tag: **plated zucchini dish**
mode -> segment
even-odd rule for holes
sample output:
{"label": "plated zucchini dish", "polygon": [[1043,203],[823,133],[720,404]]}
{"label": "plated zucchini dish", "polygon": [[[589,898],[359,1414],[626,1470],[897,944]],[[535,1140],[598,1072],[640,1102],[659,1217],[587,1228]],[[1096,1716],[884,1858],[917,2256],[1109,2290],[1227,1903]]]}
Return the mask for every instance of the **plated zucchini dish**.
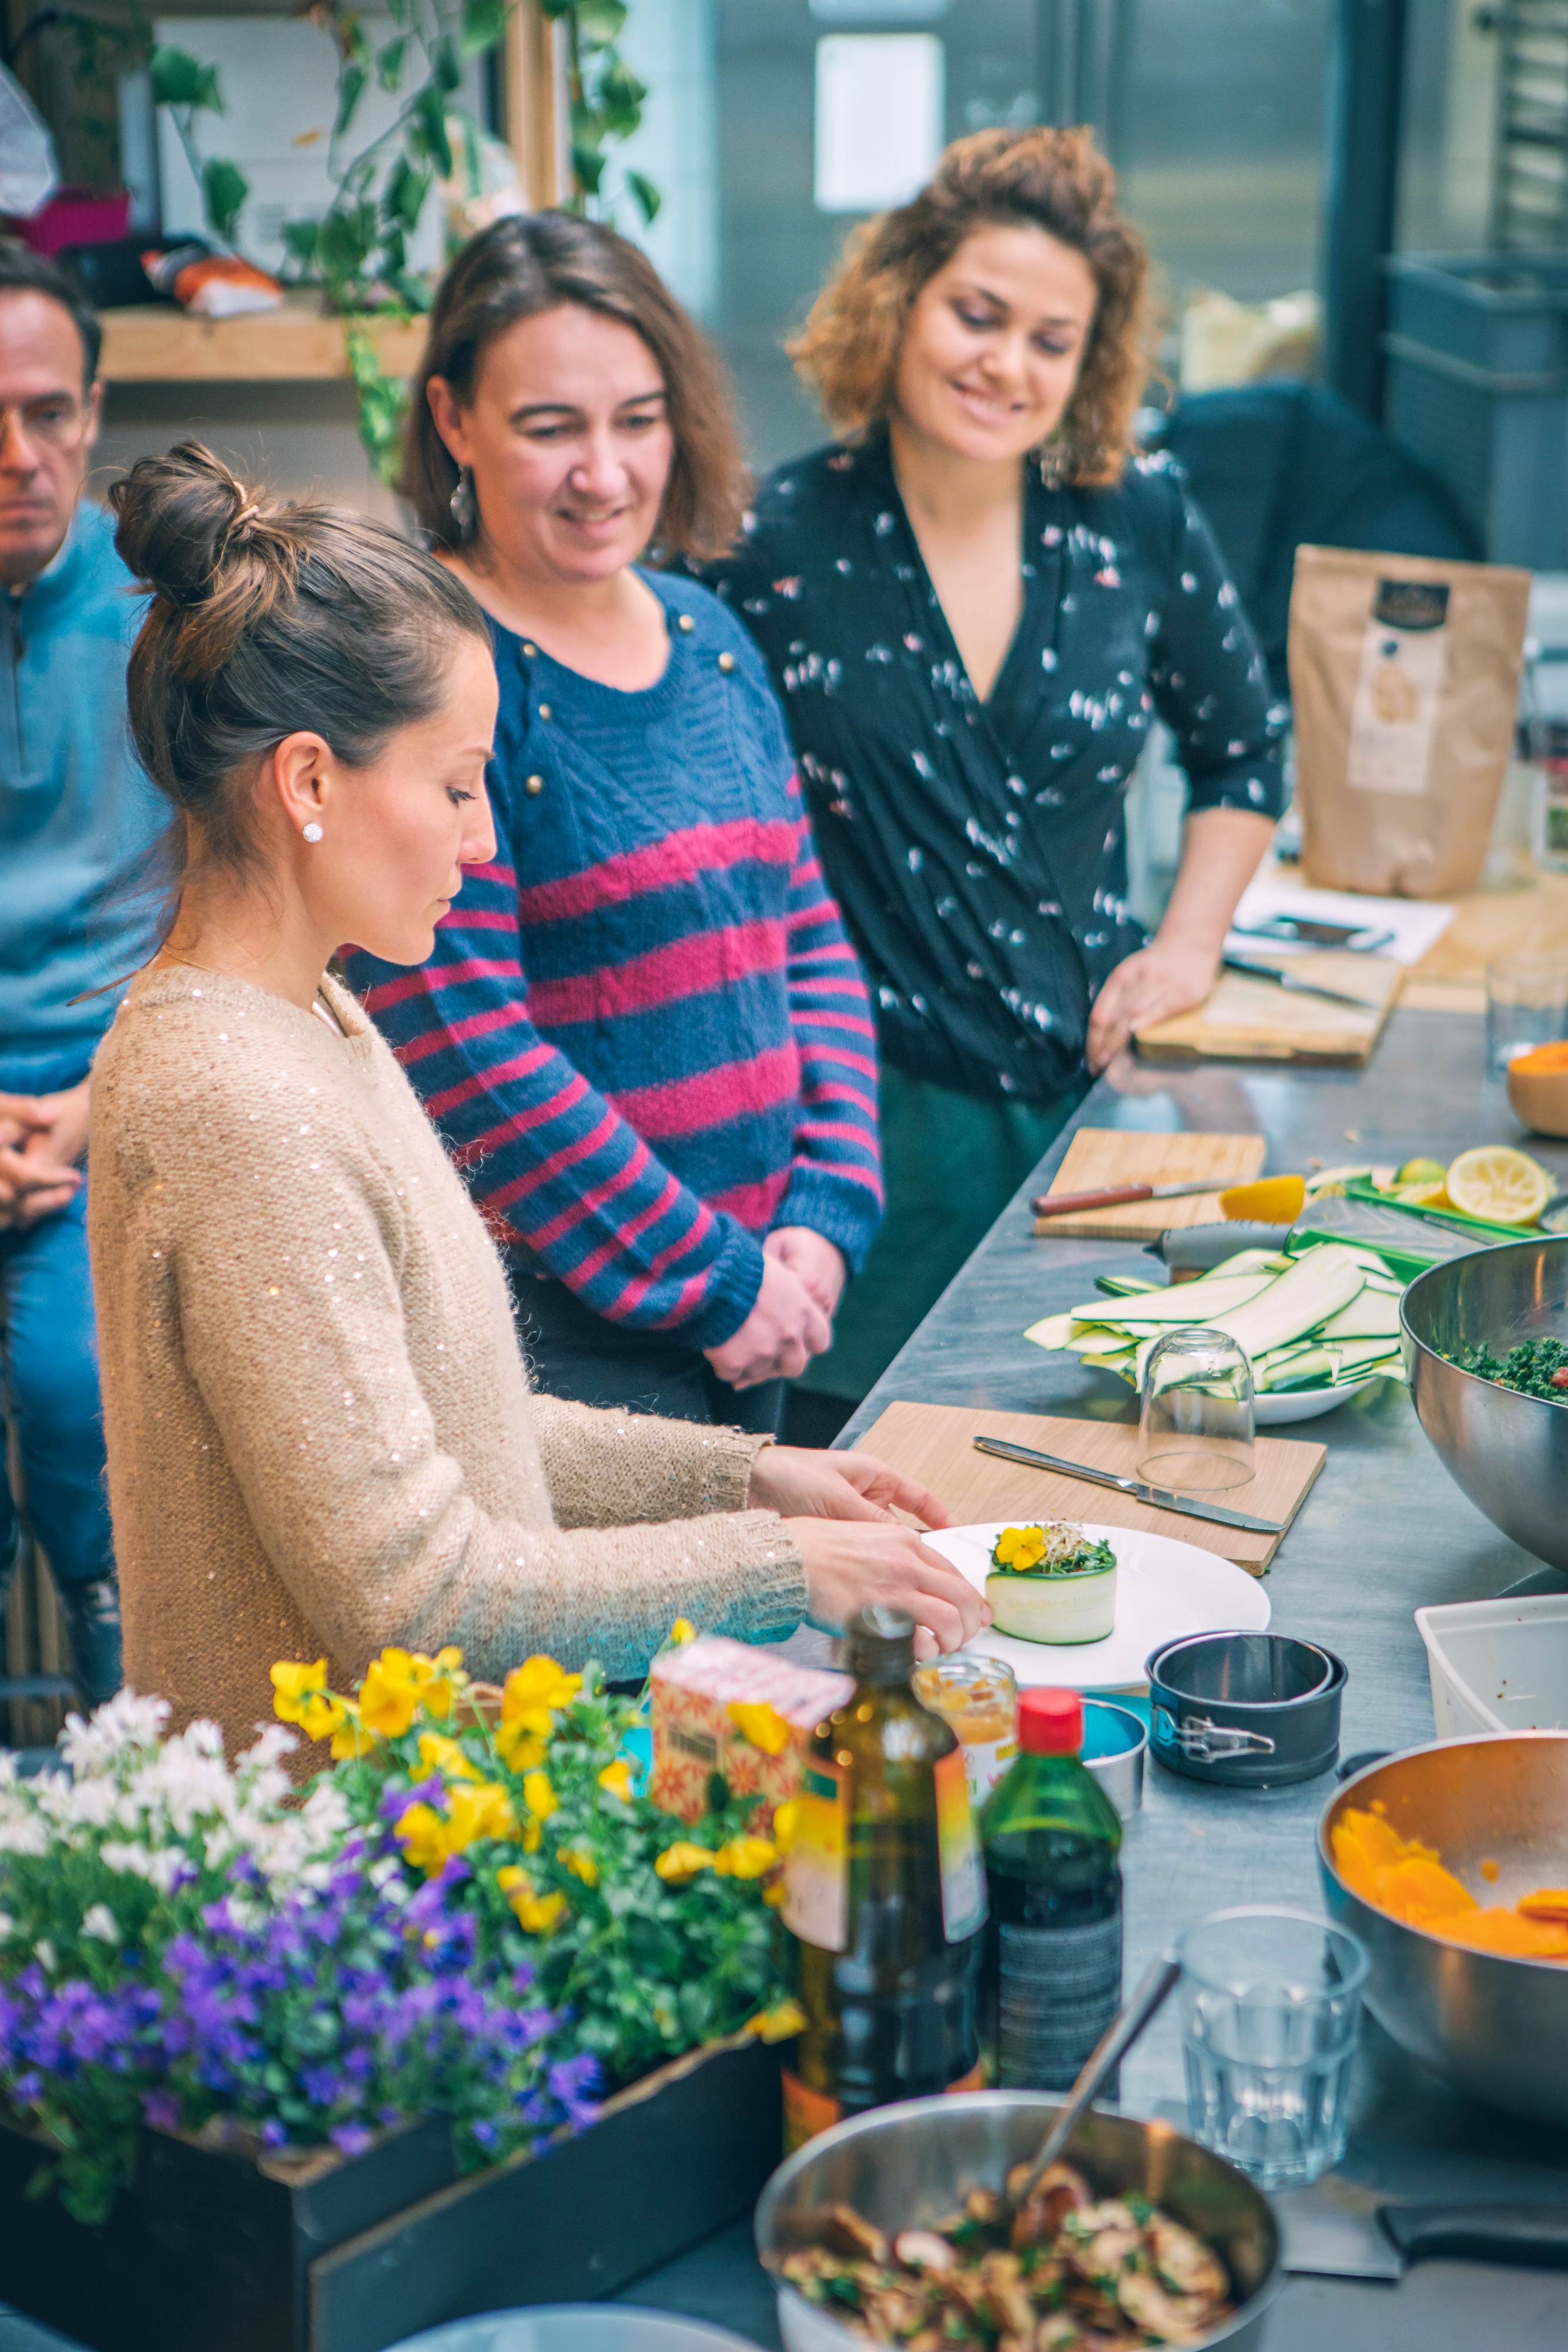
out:
{"label": "plated zucchini dish", "polygon": [[994,1631],[1037,1643],[1072,1645],[1102,1640],[1113,1631],[1115,1612],[1116,1559],[1109,1542],[1089,1538],[1079,1523],[1056,1520],[1006,1528],[994,1544],[985,1589]]}
{"label": "plated zucchini dish", "polygon": [[1273,1255],[1260,1249],[1242,1250],[1197,1280],[1166,1286],[1137,1276],[1100,1276],[1095,1286],[1103,1296],[1032,1325],[1025,1336],[1044,1349],[1075,1352],[1085,1364],[1112,1370],[1139,1389],[1149,1355],[1159,1339],[1176,1328],[1198,1326],[1230,1335],[1250,1360],[1255,1389],[1264,1394],[1327,1390],[1379,1377],[1404,1378],[1397,1313],[1404,1283],[1375,1251],[1349,1243],[1325,1242],[1308,1245],[1296,1255]]}

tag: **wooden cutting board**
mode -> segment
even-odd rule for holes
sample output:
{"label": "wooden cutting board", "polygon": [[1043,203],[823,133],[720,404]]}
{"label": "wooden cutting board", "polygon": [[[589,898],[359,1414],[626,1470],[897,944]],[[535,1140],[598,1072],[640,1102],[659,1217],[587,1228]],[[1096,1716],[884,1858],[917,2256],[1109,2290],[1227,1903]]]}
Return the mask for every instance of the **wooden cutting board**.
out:
{"label": "wooden cutting board", "polygon": [[[972,1439],[982,1433],[1122,1475],[1136,1475],[1137,1428],[1129,1424],[894,1402],[859,1442],[865,1451],[922,1480],[944,1503],[958,1524],[1061,1516],[1169,1536],[1211,1551],[1260,1576],[1265,1573],[1283,1537],[1248,1533],[1152,1507],[1089,1482],[1006,1462],[974,1451]],[[1216,1497],[1224,1507],[1290,1526],[1327,1458],[1323,1444],[1260,1435],[1256,1442],[1254,1480]]]}
{"label": "wooden cutting board", "polygon": [[1148,1241],[1173,1228],[1216,1223],[1220,1219],[1219,1191],[1260,1175],[1267,1149],[1262,1136],[1184,1131],[1168,1133],[1087,1128],[1077,1130],[1045,1197],[1141,1182],[1180,1182],[1213,1176],[1214,1192],[1166,1202],[1145,1202],[1093,1212],[1036,1219],[1035,1233],[1047,1236]]}
{"label": "wooden cutting board", "polygon": [[1259,950],[1256,960],[1285,963],[1300,976],[1361,997],[1366,1009],[1285,992],[1268,982],[1224,971],[1204,1005],[1136,1033],[1138,1052],[1154,1059],[1242,1058],[1361,1066],[1369,1059],[1402,984],[1403,968],[1391,959],[1335,950],[1272,958]]}
{"label": "wooden cutting board", "polygon": [[1490,961],[1514,954],[1561,953],[1568,932],[1568,875],[1542,871],[1529,888],[1479,893],[1455,900],[1454,921],[1408,974],[1401,1002],[1413,1010],[1485,1013],[1485,970]]}

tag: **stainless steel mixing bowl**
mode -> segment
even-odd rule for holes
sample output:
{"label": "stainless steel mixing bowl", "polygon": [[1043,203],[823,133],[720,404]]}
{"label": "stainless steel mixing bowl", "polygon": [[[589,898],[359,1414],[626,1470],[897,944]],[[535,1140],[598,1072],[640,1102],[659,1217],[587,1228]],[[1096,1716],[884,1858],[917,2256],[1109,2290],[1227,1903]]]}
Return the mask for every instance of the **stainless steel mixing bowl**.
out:
{"label": "stainless steel mixing bowl", "polygon": [[[835,2126],[790,2157],[771,2178],[758,2203],[755,2226],[759,2254],[768,2265],[811,2236],[808,2217],[824,2205],[846,2201],[886,2231],[929,2223],[955,2211],[968,2188],[1002,2188],[1010,2167],[1033,2154],[1061,2102],[1041,2093],[993,2091],[933,2096],[879,2108]],[[1229,2352],[1256,2352],[1267,2311],[1281,2283],[1279,2230],[1268,2199],[1238,2168],[1156,2120],[1143,2121],[1097,2109],[1086,2117],[1068,2152],[1105,2195],[1135,2190],[1162,2204],[1216,2248],[1227,2261],[1238,2303],[1231,2318],[1194,2342],[1193,2352],[1224,2345]],[[779,2287],[780,2328],[788,2352],[849,2352],[866,2341],[781,2281]]]}
{"label": "stainless steel mixing bowl", "polygon": [[[1371,1965],[1364,1999],[1380,2023],[1403,2047],[1486,2103],[1552,2124],[1568,2126],[1568,1963],[1523,1959],[1478,1952],[1437,1938],[1369,1906],[1345,1885],[1333,1863],[1332,1828],[1347,1808],[1382,1803],[1391,1825],[1404,1836],[1421,1839],[1483,1902],[1511,1904],[1533,1888],[1568,1885],[1568,1733],[1542,1731],[1443,1741],[1379,1761],[1346,1781],[1325,1807],[1319,1829],[1319,1864],[1327,1909],[1365,1946]],[[1482,1863],[1497,1864],[1495,1881],[1482,1875]]]}
{"label": "stainless steel mixing bowl", "polygon": [[1519,1340],[1551,1336],[1568,1340],[1568,1234],[1481,1249],[1426,1271],[1408,1286],[1402,1302],[1403,1351],[1417,1417],[1446,1466],[1470,1499],[1503,1533],[1553,1567],[1568,1570],[1568,1403],[1558,1404],[1499,1387],[1444,1360],[1469,1345],[1484,1344],[1500,1356]]}

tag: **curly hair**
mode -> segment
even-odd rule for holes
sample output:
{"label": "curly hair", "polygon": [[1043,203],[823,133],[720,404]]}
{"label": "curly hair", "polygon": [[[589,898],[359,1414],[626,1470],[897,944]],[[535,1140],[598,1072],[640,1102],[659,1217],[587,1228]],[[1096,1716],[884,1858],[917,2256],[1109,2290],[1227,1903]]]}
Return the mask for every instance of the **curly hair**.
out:
{"label": "curly hair", "polygon": [[816,299],[802,332],[787,346],[800,375],[816,389],[831,424],[844,438],[859,437],[890,414],[904,327],[922,289],[976,229],[991,225],[1036,226],[1084,257],[1096,283],[1097,303],[1081,371],[1062,424],[1052,439],[1061,478],[1085,487],[1118,480],[1133,445],[1134,415],[1151,369],[1147,252],[1141,237],[1117,209],[1114,173],[1087,129],[982,130],[948,146],[931,182],[909,203],[869,220],[852,234],[837,269]]}

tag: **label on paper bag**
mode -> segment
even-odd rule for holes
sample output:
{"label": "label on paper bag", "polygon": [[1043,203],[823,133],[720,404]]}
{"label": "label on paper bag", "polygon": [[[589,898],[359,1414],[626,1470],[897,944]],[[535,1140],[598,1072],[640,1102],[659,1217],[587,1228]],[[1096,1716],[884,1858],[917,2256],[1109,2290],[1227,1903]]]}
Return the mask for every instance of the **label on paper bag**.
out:
{"label": "label on paper bag", "polygon": [[988,1916],[985,1876],[962,1748],[956,1748],[934,1765],[937,1832],[945,1937],[948,1943],[963,1940],[978,1929]]}
{"label": "label on paper bag", "polygon": [[804,1765],[796,1801],[795,1825],[785,1864],[783,1922],[798,1939],[824,1950],[842,1951],[848,1940],[848,1839],[849,1784],[847,1771],[834,1760],[813,1758]]}
{"label": "label on paper bag", "polygon": [[1448,587],[1444,583],[1379,578],[1364,640],[1351,721],[1346,782],[1351,789],[1417,796],[1429,791],[1436,733],[1448,663]]}

